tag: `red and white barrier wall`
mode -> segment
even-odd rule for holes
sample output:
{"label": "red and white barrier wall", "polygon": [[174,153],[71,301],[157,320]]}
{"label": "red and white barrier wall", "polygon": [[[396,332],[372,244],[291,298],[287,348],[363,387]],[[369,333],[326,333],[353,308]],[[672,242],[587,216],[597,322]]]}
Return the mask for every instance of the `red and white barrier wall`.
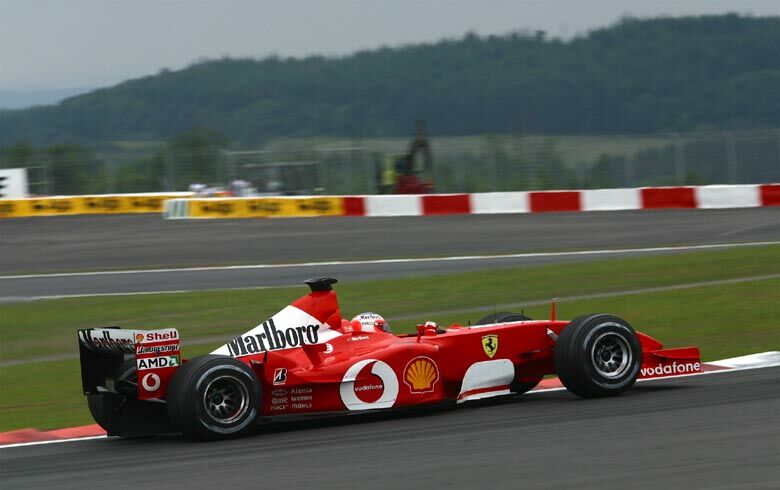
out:
{"label": "red and white barrier wall", "polygon": [[419,216],[442,215],[597,211],[660,209],[693,209],[740,208],[767,206],[780,206],[780,184],[755,184],[751,185],[724,185],[554,191],[498,192],[463,194],[325,196],[172,199],[166,203],[165,217],[169,219],[332,216],[336,215],[381,217],[386,216]]}
{"label": "red and white barrier wall", "polygon": [[562,191],[501,192],[464,194],[359,196],[345,198],[344,214],[363,216],[407,216],[457,214],[485,214],[627,210],[652,209],[694,209],[735,208],[769,206],[780,206],[780,184],[732,185],[613,189]]}

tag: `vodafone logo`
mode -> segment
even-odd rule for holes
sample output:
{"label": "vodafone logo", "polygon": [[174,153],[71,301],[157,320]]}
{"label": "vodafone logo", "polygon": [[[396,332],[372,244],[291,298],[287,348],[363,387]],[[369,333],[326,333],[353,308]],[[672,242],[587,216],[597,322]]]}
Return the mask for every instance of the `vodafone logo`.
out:
{"label": "vodafone logo", "polygon": [[153,373],[149,373],[142,378],[142,386],[146,391],[153,392],[160,388],[161,384],[161,379],[157,374]]}
{"label": "vodafone logo", "polygon": [[340,398],[349,410],[364,410],[386,408],[392,407],[397,397],[399,390],[398,378],[392,368],[385,362],[375,359],[367,359],[352,365],[345,374],[340,385]]}
{"label": "vodafone logo", "polygon": [[701,365],[699,362],[691,363],[677,363],[675,360],[672,364],[660,365],[654,367],[642,368],[640,374],[641,377],[647,377],[662,376],[686,374],[701,372]]}

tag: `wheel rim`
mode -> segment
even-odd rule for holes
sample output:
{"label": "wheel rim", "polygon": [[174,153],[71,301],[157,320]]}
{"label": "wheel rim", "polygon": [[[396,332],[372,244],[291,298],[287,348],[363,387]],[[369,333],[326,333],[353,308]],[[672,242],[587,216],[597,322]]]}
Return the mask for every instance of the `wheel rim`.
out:
{"label": "wheel rim", "polygon": [[203,400],[203,404],[206,412],[211,419],[220,424],[229,425],[241,419],[247,413],[249,395],[246,386],[238,378],[228,375],[224,375],[211,380],[204,391]]}
{"label": "wheel rim", "polygon": [[593,365],[597,373],[601,376],[608,379],[614,379],[622,377],[630,367],[632,359],[632,353],[629,345],[626,339],[622,336],[613,332],[608,332],[600,335],[593,344],[591,355]]}

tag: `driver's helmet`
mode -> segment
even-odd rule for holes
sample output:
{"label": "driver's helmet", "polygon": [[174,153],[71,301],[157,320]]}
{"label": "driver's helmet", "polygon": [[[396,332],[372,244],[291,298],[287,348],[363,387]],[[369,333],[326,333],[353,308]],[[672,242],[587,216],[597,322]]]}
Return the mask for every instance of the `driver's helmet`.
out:
{"label": "driver's helmet", "polygon": [[392,333],[389,324],[381,315],[371,312],[364,312],[354,317],[351,322],[354,326],[360,325],[360,331],[367,332],[379,332]]}

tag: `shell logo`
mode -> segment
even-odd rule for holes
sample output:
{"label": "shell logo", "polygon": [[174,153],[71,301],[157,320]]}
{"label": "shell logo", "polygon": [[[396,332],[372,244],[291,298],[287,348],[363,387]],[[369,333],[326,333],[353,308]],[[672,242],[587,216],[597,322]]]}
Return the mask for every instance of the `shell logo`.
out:
{"label": "shell logo", "polygon": [[439,378],[439,374],[438,369],[434,361],[427,357],[421,357],[413,358],[406,366],[403,377],[405,383],[410,389],[411,393],[416,394],[428,393],[434,391],[434,387]]}
{"label": "shell logo", "polygon": [[136,343],[141,343],[144,339],[144,338],[143,334],[139,333],[138,332],[135,336]]}

